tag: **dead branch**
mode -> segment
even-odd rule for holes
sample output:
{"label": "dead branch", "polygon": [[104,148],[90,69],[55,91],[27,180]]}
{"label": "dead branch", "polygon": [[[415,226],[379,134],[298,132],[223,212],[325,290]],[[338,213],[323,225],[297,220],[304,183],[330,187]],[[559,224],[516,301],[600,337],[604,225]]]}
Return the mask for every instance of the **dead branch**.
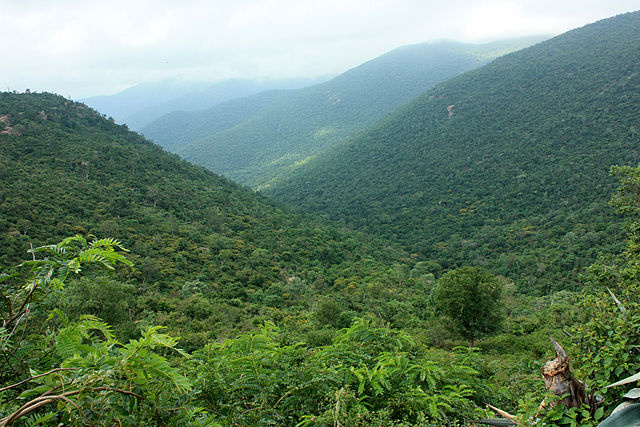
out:
{"label": "dead branch", "polygon": [[54,403],[58,400],[62,400],[70,404],[76,408],[78,408],[76,403],[69,399],[69,397],[84,392],[91,391],[95,392],[100,391],[111,391],[135,397],[139,399],[144,399],[144,397],[134,392],[117,388],[113,388],[106,386],[81,389],[66,392],[56,395],[45,395],[35,398],[28,402],[6,418],[0,419],[0,427],[4,427],[12,423],[23,416],[34,411],[40,407],[50,403]]}
{"label": "dead branch", "polygon": [[32,380],[35,379],[46,376],[52,373],[60,371],[77,370],[82,368],[55,368],[45,373],[33,376],[23,380],[19,382],[6,387],[0,388],[0,392],[13,388]]}
{"label": "dead branch", "polygon": [[[558,397],[567,396],[559,400],[554,401],[550,403],[550,407],[554,407],[559,403],[563,404],[566,408],[578,407],[585,403],[593,406],[584,386],[581,382],[574,378],[569,368],[569,359],[567,353],[559,343],[549,334],[550,339],[556,352],[556,358],[546,362],[542,369],[546,390]],[[544,400],[540,407],[544,406]]]}

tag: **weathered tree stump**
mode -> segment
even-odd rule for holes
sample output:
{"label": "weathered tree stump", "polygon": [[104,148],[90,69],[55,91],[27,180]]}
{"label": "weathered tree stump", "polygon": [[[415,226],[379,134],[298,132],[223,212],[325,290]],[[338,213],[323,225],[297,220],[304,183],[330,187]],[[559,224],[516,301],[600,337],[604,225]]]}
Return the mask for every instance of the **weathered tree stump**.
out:
{"label": "weathered tree stump", "polygon": [[[551,402],[550,406],[553,407],[560,403],[569,408],[581,406],[584,402],[591,405],[591,400],[587,393],[584,385],[579,381],[573,377],[569,367],[569,359],[566,352],[560,344],[555,341],[551,335],[549,336],[556,353],[556,358],[546,362],[542,369],[546,390],[550,391],[553,395],[560,397],[566,394],[569,395],[561,399]],[[544,406],[544,401],[541,406]]]}

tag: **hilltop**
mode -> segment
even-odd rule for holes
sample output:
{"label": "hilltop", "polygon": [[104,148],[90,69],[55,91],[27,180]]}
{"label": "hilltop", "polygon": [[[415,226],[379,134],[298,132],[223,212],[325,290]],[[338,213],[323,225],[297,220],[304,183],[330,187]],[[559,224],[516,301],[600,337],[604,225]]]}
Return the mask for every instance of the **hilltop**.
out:
{"label": "hilltop", "polygon": [[241,183],[257,188],[267,185],[274,178],[304,162],[312,156],[325,150],[341,140],[362,130],[398,107],[419,95],[437,83],[484,64],[499,55],[533,43],[533,39],[519,39],[483,45],[475,45],[450,42],[426,43],[399,48],[350,70],[327,82],[298,90],[264,92],[253,96],[230,101],[200,112],[177,112],[164,116],[142,129],[142,133],[158,144],[190,161],[201,165]]}
{"label": "hilltop", "polygon": [[342,222],[358,229],[386,236],[414,252],[449,267],[465,264],[484,265],[516,280],[523,291],[547,292],[551,289],[572,287],[580,270],[594,260],[598,252],[616,251],[614,242],[620,239],[621,223],[611,215],[607,203],[616,185],[608,172],[612,164],[636,165],[640,160],[640,138],[637,121],[640,104],[640,11],[600,21],[498,59],[487,65],[440,84],[364,132],[302,166],[264,193],[277,199]]}

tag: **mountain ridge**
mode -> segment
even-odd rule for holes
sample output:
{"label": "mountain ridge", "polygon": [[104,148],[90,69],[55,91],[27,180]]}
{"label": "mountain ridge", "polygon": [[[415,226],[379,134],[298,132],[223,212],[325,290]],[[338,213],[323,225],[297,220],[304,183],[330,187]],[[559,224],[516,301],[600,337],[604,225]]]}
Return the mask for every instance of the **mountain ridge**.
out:
{"label": "mountain ridge", "polygon": [[151,122],[165,114],[175,111],[195,111],[207,108],[232,99],[247,96],[267,90],[280,89],[296,89],[314,84],[327,79],[319,78],[263,79],[230,79],[215,83],[184,80],[177,78],[171,78],[158,81],[142,83],[131,87],[112,95],[103,95],[85,98],[78,100],[106,115],[114,118],[117,122],[126,124],[130,129],[138,131]]}
{"label": "mountain ridge", "polygon": [[[640,162],[638,134],[635,126],[640,100],[637,95],[640,83],[640,12],[634,12],[594,23],[498,59],[489,64],[442,83],[366,131],[304,165],[264,193],[279,200],[371,232],[375,230],[423,256],[436,259],[448,267],[468,263],[485,265],[519,281],[520,288],[547,290],[571,286],[571,275],[594,260],[593,242],[608,242],[601,247],[607,252],[618,234],[616,221],[605,206],[615,186],[607,171],[612,163],[631,164]],[[593,189],[586,184],[595,179]]]}
{"label": "mountain ridge", "polygon": [[[475,45],[452,42],[425,43],[401,47],[356,67],[325,83],[292,91],[260,94],[228,102],[204,111],[189,114],[179,113],[164,117],[141,130],[145,135],[157,143],[189,160],[255,188],[264,185],[286,169],[293,167],[344,138],[359,131],[399,106],[417,96],[436,83],[487,62],[502,52],[531,43],[532,38]],[[235,118],[226,125],[230,113]]]}

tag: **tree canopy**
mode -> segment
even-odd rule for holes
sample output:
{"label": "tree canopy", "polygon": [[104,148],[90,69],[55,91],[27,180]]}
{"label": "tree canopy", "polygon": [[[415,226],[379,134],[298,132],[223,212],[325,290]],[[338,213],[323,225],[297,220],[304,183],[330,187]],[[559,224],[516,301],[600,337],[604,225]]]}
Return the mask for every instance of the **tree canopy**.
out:
{"label": "tree canopy", "polygon": [[483,334],[499,330],[503,314],[500,300],[503,286],[502,280],[480,267],[461,267],[443,275],[438,281],[434,295],[435,307],[447,316],[455,323],[456,327],[469,341],[471,348],[475,338]]}
{"label": "tree canopy", "polygon": [[617,183],[608,174],[610,165],[637,165],[640,159],[637,113],[640,103],[640,11],[600,21],[498,59],[483,67],[443,82],[355,137],[318,156],[262,192],[270,197],[384,237],[449,269],[465,265],[481,265],[514,281],[521,291],[542,294],[561,289],[578,289],[578,272],[596,260],[599,253],[617,252],[622,240],[621,222],[606,205]]}

